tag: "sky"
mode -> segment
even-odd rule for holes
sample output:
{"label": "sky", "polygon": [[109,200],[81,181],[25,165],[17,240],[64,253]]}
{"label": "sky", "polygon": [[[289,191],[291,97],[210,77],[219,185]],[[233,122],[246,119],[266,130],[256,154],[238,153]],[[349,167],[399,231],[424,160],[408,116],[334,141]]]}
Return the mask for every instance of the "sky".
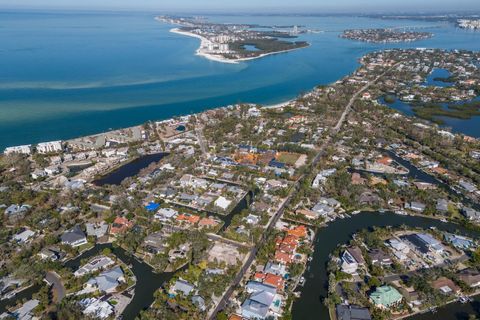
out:
{"label": "sky", "polygon": [[0,0],[0,8],[32,8],[49,9],[53,8],[60,9],[83,9],[100,10],[109,9],[164,10],[205,11],[211,10],[226,11],[237,10],[267,12],[271,11],[306,12],[312,13],[313,9],[315,13],[328,12],[400,12],[439,11],[460,11],[467,12],[480,10],[480,0],[209,0]]}

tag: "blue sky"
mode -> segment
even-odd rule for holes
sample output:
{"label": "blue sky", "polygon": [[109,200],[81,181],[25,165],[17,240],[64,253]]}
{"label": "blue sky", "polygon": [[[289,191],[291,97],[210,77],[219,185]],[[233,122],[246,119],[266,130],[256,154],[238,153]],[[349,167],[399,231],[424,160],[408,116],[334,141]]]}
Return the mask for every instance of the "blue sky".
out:
{"label": "blue sky", "polygon": [[145,9],[164,10],[186,10],[190,11],[199,10],[228,10],[241,9],[245,10],[280,11],[284,9],[299,11],[306,10],[307,12],[313,9],[319,12],[326,11],[346,11],[350,12],[359,11],[363,12],[368,11],[446,11],[450,10],[463,11],[480,10],[480,0],[212,0],[211,0],[0,0],[0,8],[13,8],[17,7],[34,8],[85,9],[136,9],[141,10]]}

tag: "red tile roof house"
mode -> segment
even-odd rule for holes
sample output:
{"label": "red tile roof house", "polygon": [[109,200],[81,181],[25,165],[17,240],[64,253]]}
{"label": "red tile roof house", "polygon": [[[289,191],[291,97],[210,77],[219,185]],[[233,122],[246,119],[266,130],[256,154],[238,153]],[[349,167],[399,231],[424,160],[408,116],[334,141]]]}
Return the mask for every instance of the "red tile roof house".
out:
{"label": "red tile roof house", "polygon": [[191,224],[195,224],[200,221],[200,217],[196,215],[186,214],[181,214],[176,217],[177,222],[178,221],[183,221],[187,222]]}
{"label": "red tile roof house", "polygon": [[130,228],[133,226],[133,222],[132,222],[127,219],[123,217],[116,217],[110,228],[110,234],[115,235],[117,235],[125,232]]}
{"label": "red tile roof house", "polygon": [[274,261],[283,264],[290,264],[292,261],[292,255],[290,254],[284,253],[280,251],[277,250],[275,253]]}
{"label": "red tile roof house", "polygon": [[284,284],[284,279],[280,276],[268,273],[267,273],[264,278],[263,283],[266,284],[276,287],[278,291],[283,291],[285,283]]}

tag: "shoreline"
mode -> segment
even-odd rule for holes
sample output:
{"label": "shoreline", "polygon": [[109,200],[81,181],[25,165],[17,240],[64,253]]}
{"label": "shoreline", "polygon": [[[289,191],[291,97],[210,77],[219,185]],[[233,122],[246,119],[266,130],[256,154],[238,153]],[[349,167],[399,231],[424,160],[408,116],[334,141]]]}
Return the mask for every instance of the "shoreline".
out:
{"label": "shoreline", "polygon": [[214,55],[206,52],[202,50],[205,43],[210,40],[197,34],[186,31],[184,31],[179,28],[172,28],[169,32],[190,37],[196,38],[201,40],[200,47],[196,51],[195,55],[200,56],[212,61],[223,63],[234,64],[238,64],[242,62],[258,59],[268,56],[273,55],[284,53],[306,48],[310,46],[309,42],[307,46],[273,52],[264,53],[254,57],[250,57],[233,59],[228,59],[218,55]]}

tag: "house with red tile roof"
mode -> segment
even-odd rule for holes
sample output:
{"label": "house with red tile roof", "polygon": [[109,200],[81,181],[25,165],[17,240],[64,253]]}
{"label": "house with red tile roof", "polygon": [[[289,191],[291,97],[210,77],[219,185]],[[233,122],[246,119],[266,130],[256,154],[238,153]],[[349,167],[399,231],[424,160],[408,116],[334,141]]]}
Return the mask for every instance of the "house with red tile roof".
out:
{"label": "house with red tile roof", "polygon": [[290,236],[294,236],[298,238],[305,238],[307,235],[307,229],[305,226],[301,225],[287,231],[287,234]]}
{"label": "house with red tile roof", "polygon": [[116,217],[110,228],[110,234],[115,235],[121,234],[124,233],[133,226],[133,222],[129,221],[127,218],[121,217]]}
{"label": "house with red tile roof", "polygon": [[186,213],[185,214],[181,214],[176,217],[176,220],[180,222],[185,222],[193,225],[194,224],[198,223],[200,219],[200,216],[199,216]]}
{"label": "house with red tile roof", "polygon": [[285,283],[284,284],[284,279],[280,276],[273,274],[267,273],[264,278],[263,283],[276,287],[278,291],[283,291]]}
{"label": "house with red tile roof", "polygon": [[285,253],[278,250],[275,252],[274,261],[283,264],[290,264],[292,261],[292,255],[290,254]]}

